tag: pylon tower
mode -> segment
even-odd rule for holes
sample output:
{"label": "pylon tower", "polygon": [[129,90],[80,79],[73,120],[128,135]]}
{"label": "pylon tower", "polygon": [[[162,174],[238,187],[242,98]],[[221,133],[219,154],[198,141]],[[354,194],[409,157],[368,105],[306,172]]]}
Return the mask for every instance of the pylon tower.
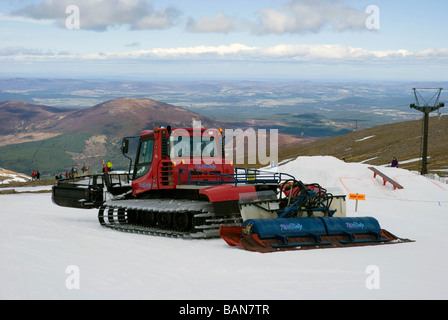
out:
{"label": "pylon tower", "polygon": [[[422,89],[413,88],[416,103],[410,105],[410,107],[424,113],[423,122],[423,138],[422,157],[421,174],[428,174],[427,170],[428,144],[429,120],[429,113],[436,111],[443,107],[444,107],[444,103],[439,103],[439,99],[443,88],[420,88]],[[434,95],[428,100],[423,97],[420,91],[435,91]]]}

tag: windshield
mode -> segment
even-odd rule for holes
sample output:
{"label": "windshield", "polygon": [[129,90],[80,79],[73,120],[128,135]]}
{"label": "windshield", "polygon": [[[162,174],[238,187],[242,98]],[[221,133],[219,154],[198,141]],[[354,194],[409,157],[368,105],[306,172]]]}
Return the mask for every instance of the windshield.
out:
{"label": "windshield", "polygon": [[153,157],[154,142],[153,138],[151,138],[140,142],[136,160],[135,168],[134,173],[134,179],[141,177],[146,174],[149,170],[151,166]]}

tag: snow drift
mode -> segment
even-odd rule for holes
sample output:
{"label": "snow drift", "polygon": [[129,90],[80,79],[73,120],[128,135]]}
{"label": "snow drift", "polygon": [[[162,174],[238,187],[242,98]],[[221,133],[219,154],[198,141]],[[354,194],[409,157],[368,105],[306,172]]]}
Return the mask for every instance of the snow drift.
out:
{"label": "snow drift", "polygon": [[345,193],[366,194],[366,200],[359,203],[356,213],[354,200],[347,200],[347,216],[371,216],[377,218],[382,227],[401,237],[413,239],[417,242],[394,245],[282,252],[266,254],[255,253],[228,246],[222,239],[202,240],[186,240],[122,233],[101,227],[97,220],[97,210],[82,210],[58,207],[52,203],[50,194],[21,194],[0,196],[0,299],[164,299],[211,300],[242,299],[247,300],[334,299],[448,299],[448,283],[445,267],[448,263],[446,228],[448,224],[448,186],[402,169],[380,167],[383,172],[401,184],[405,189],[395,191],[389,183],[384,186],[380,178],[374,178],[367,164],[347,163],[332,157],[299,157],[270,170],[289,173],[305,183],[318,183],[325,187],[338,187]]}

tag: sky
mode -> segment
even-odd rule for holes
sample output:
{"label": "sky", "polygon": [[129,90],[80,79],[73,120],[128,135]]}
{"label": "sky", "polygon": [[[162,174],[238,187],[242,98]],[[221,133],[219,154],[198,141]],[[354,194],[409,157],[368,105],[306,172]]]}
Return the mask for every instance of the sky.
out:
{"label": "sky", "polygon": [[448,67],[448,26],[446,21],[448,2],[444,0],[411,1],[395,0],[171,0],[164,1],[147,0],[0,0],[0,76],[20,76],[82,78],[174,79],[259,79],[340,80],[421,81],[447,81]]}

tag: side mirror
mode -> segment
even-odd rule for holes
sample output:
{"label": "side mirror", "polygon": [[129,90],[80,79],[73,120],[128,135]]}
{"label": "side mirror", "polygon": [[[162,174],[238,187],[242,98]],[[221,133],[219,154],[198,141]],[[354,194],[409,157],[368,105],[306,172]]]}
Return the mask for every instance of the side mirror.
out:
{"label": "side mirror", "polygon": [[121,150],[123,154],[127,154],[129,151],[129,140],[127,139],[123,139],[122,142]]}

